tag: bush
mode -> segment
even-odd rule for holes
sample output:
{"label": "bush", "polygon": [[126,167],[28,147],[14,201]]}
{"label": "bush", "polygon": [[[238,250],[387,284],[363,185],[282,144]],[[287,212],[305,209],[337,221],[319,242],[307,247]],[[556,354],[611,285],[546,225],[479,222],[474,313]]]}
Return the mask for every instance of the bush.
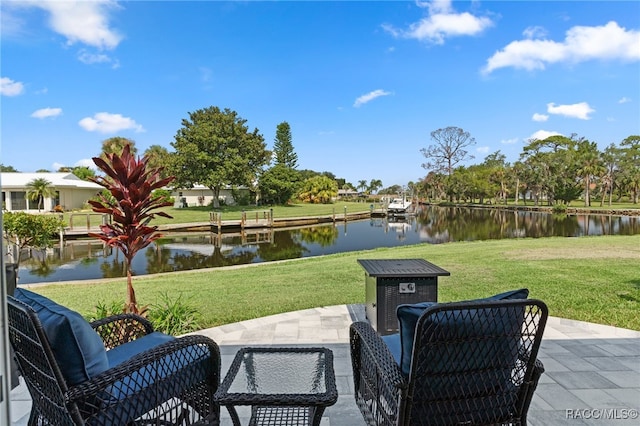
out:
{"label": "bush", "polygon": [[148,319],[152,322],[155,329],[170,335],[179,335],[199,330],[200,328],[201,315],[195,308],[189,305],[182,300],[182,294],[176,300],[172,300],[167,293],[163,293],[160,297],[160,302],[151,306],[148,312]]}
{"label": "bush", "polygon": [[154,191],[153,190],[152,197],[156,198],[160,198],[162,202],[168,202],[173,204],[175,203],[175,199],[171,196],[171,191],[164,189],[158,189]]}
{"label": "bush", "polygon": [[552,212],[555,214],[566,214],[567,210],[567,206],[564,204],[554,204],[552,208]]}
{"label": "bush", "polygon": [[85,315],[85,318],[90,322],[94,321],[115,315],[121,314],[125,311],[125,307],[123,301],[113,301],[108,304],[105,302],[99,301],[95,307],[95,311],[89,315]]}

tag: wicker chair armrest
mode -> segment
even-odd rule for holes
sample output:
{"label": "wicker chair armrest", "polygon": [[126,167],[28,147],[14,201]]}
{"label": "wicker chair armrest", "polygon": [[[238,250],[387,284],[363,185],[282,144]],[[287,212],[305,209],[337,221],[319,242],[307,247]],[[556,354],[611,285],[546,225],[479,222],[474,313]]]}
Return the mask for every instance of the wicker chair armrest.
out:
{"label": "wicker chair armrest", "polygon": [[100,336],[105,344],[106,349],[110,349],[138,338],[151,333],[154,331],[152,323],[144,317],[134,314],[128,313],[123,314],[119,314],[103,318],[90,323],[92,327]]}
{"label": "wicker chair armrest", "polygon": [[[70,388],[67,394],[68,401],[80,403],[93,400],[97,397],[104,398],[105,393],[113,392],[112,388],[116,387],[128,378],[144,375],[144,383],[150,378],[154,380],[162,380],[170,376],[172,381],[184,376],[174,372],[192,369],[212,368],[210,383],[215,392],[220,376],[220,354],[218,345],[208,337],[200,335],[189,335],[180,337],[157,346],[134,356],[127,361],[122,363],[79,385]],[[129,382],[122,387],[127,389],[145,386],[141,383],[135,384]],[[194,348],[193,354],[187,355],[189,348]],[[175,388],[179,388],[181,383],[173,382]],[[211,360],[203,364],[203,359]]]}
{"label": "wicker chair armrest", "polygon": [[[402,373],[400,367],[391,353],[388,347],[368,322],[354,322],[350,328],[350,334],[352,361],[357,358],[353,364],[355,374],[356,366],[361,367],[365,365],[373,366],[384,382],[391,384],[395,387],[402,390],[406,389],[408,385],[407,380]],[[358,368],[358,374],[368,369]]]}

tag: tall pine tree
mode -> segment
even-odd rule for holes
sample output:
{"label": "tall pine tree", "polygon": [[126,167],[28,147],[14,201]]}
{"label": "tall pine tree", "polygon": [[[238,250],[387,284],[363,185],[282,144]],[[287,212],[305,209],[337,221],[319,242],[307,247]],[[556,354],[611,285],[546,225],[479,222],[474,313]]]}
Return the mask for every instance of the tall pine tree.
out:
{"label": "tall pine tree", "polygon": [[276,135],[274,142],[274,147],[273,151],[276,165],[282,165],[295,170],[297,167],[298,157],[294,150],[292,143],[292,139],[290,125],[285,121],[277,125]]}

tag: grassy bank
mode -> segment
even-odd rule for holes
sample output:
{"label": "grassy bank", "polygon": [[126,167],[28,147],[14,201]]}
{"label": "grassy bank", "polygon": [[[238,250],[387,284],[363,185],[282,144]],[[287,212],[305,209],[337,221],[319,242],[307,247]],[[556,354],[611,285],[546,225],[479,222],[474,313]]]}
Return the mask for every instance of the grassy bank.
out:
{"label": "grassy bank", "polygon": [[[137,277],[134,284],[140,304],[155,304],[163,293],[174,299],[180,295],[203,314],[203,328],[284,312],[314,307],[364,302],[364,272],[355,260],[362,258],[423,258],[451,272],[451,276],[439,278],[439,301],[454,301],[486,296],[502,291],[523,287],[529,288],[531,297],[545,300],[553,316],[593,322],[640,330],[640,236],[604,236],[600,237],[518,239],[454,243],[435,245],[426,244],[346,253],[274,263],[257,264],[239,267]],[[33,287],[36,291],[83,313],[92,312],[96,303],[125,299],[125,278],[77,284],[61,284]]]}

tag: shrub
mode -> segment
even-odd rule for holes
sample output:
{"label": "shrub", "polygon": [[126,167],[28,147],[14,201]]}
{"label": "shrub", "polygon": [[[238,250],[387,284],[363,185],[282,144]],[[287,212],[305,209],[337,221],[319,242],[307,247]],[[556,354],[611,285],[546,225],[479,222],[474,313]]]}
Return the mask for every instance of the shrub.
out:
{"label": "shrub", "polygon": [[554,204],[552,208],[552,212],[555,214],[566,214],[567,210],[567,206],[564,204]]}
{"label": "shrub", "polygon": [[200,329],[201,314],[195,308],[189,305],[182,300],[182,293],[176,300],[171,300],[167,293],[163,293],[160,297],[160,302],[150,306],[148,313],[148,318],[153,324],[155,329],[170,335],[179,335],[198,330]]}
{"label": "shrub", "polygon": [[153,190],[152,197],[154,198],[158,198],[161,202],[174,204],[175,200],[171,195],[171,191],[164,189],[158,189],[154,191]]}

